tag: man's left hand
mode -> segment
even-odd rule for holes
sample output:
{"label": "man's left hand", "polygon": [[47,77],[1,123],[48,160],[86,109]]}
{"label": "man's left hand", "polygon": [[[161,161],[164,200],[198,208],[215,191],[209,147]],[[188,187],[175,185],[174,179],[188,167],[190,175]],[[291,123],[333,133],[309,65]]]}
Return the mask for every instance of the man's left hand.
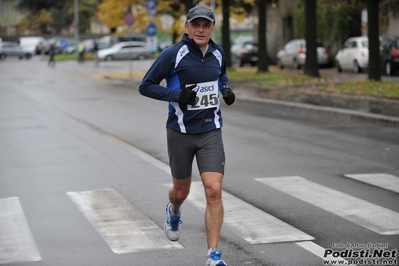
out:
{"label": "man's left hand", "polygon": [[222,90],[222,92],[223,98],[226,104],[229,105],[233,104],[235,101],[235,95],[230,87],[224,87]]}

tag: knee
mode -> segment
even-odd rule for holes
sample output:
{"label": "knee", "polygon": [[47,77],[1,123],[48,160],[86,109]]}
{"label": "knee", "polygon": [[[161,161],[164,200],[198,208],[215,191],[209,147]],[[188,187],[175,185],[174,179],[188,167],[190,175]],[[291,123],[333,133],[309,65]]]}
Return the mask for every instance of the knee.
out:
{"label": "knee", "polygon": [[178,200],[183,201],[188,197],[190,190],[189,188],[176,188],[176,186],[174,189],[174,193],[177,199],[180,199]]}
{"label": "knee", "polygon": [[221,183],[213,183],[206,187],[206,196],[208,201],[220,201],[222,196],[222,188]]}

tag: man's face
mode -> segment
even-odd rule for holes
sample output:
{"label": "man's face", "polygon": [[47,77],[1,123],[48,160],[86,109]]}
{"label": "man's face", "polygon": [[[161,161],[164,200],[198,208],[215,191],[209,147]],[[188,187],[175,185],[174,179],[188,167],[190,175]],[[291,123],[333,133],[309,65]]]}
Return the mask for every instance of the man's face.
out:
{"label": "man's face", "polygon": [[193,39],[195,43],[199,45],[201,47],[206,47],[211,37],[214,28],[213,26],[213,22],[203,18],[197,18],[190,22],[185,25],[186,30],[186,34],[187,32],[189,38]]}

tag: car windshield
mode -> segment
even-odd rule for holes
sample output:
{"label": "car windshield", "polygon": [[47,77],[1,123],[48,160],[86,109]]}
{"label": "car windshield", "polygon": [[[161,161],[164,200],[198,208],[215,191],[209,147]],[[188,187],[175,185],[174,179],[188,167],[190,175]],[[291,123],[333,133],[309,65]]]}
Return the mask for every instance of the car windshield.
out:
{"label": "car windshield", "polygon": [[369,46],[368,41],[362,41],[362,47],[368,48]]}

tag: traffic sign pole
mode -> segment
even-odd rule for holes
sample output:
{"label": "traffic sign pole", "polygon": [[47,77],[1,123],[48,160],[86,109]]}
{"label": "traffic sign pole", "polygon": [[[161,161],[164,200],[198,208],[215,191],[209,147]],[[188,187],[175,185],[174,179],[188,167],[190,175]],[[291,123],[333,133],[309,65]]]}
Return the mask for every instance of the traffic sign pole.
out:
{"label": "traffic sign pole", "polygon": [[[135,18],[133,14],[129,12],[130,13],[126,13],[124,17],[124,22],[125,20],[126,25],[128,25],[129,29],[129,35],[133,34],[132,33],[132,31],[131,27],[135,22]],[[133,58],[132,51],[130,51],[129,68],[129,77],[131,81],[132,79],[132,60]]]}

